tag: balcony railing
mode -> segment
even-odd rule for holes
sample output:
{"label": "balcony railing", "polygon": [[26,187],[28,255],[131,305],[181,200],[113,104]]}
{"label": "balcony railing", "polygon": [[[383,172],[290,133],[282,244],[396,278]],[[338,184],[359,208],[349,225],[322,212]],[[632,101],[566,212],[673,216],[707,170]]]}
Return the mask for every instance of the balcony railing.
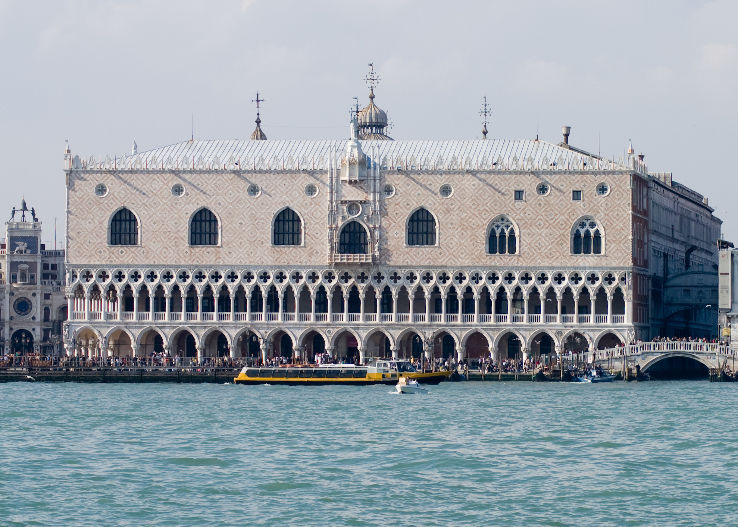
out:
{"label": "balcony railing", "polygon": [[[619,325],[626,324],[626,314],[582,314],[578,315],[566,314],[544,314],[536,313],[527,315],[520,313],[509,314],[467,313],[412,313],[405,312],[395,313],[332,313],[329,317],[327,313],[263,312],[254,312],[250,314],[243,312],[182,312],[178,310],[169,312],[131,311],[123,311],[120,315],[123,321],[162,322],[200,321],[205,322],[250,322],[303,323],[341,323],[362,324],[390,323],[403,324],[478,324],[483,325],[506,324],[576,324]],[[114,305],[111,311],[90,310],[86,315],[84,311],[71,311],[70,320],[79,321],[116,321],[120,319],[117,309]]]}

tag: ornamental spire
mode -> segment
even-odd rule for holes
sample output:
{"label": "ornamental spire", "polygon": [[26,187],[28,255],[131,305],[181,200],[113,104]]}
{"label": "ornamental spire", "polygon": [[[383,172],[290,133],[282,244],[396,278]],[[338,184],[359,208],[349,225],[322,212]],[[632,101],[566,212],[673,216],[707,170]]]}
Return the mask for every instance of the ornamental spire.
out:
{"label": "ornamental spire", "polygon": [[478,114],[483,117],[483,126],[482,131],[483,139],[487,139],[488,129],[487,131],[488,117],[492,114],[491,108],[488,104],[486,94],[483,98],[483,103],[482,108]]}
{"label": "ornamental spire", "polygon": [[257,114],[255,122],[256,123],[256,127],[254,131],[251,135],[251,140],[266,140],[267,138],[260,126],[261,122],[260,115],[260,103],[264,102],[264,99],[261,99],[257,90],[256,97],[252,102],[256,103]]}

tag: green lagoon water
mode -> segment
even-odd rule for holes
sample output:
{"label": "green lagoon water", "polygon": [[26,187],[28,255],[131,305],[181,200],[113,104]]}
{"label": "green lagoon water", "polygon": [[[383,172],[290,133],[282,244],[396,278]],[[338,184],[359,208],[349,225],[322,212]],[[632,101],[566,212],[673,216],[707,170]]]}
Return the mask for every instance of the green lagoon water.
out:
{"label": "green lagoon water", "polygon": [[560,525],[738,525],[738,385],[688,381],[598,385],[527,383],[444,383],[419,396],[393,395],[388,387],[304,387],[146,384],[138,385],[12,383],[0,385],[0,525]]}

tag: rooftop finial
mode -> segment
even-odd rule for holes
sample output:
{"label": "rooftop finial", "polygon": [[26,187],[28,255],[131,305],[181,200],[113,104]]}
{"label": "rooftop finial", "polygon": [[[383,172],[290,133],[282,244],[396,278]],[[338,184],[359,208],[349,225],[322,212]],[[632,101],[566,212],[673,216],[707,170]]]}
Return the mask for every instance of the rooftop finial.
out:
{"label": "rooftop finial", "polygon": [[373,88],[379,83],[380,79],[381,80],[378,74],[375,72],[373,63],[369,63],[368,65],[370,69],[368,74],[364,77],[367,85],[370,89],[369,97],[372,102],[374,98]]}
{"label": "rooftop finial", "polygon": [[634,153],[633,144],[632,146],[632,141],[633,140],[629,139],[629,143],[628,152],[627,150],[628,155],[633,155]]}
{"label": "rooftop finial", "polygon": [[488,105],[486,95],[483,98],[483,103],[482,108],[478,114],[483,117],[483,127],[482,129],[483,139],[486,139],[488,131],[487,129],[488,119],[492,112],[490,106]]}
{"label": "rooftop finial", "polygon": [[255,121],[256,125],[256,128],[252,134],[251,137],[252,140],[266,140],[267,138],[263,132],[260,127],[261,122],[260,115],[260,103],[264,102],[264,99],[260,98],[258,90],[255,97],[252,102],[256,103],[257,112],[257,116]]}
{"label": "rooftop finial", "polygon": [[132,155],[136,155],[137,153],[137,144],[135,140],[134,138],[131,151]]}
{"label": "rooftop finial", "polygon": [[350,114],[357,119],[357,123],[360,109],[359,108],[358,97],[355,96],[353,97],[354,101],[354,105],[350,110]]}

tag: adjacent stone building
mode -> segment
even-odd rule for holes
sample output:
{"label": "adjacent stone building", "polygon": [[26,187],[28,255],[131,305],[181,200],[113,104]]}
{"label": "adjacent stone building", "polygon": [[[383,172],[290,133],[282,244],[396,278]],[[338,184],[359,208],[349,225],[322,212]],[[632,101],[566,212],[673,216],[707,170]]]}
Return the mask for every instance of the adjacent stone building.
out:
{"label": "adjacent stone building", "polygon": [[13,208],[10,219],[6,224],[5,242],[0,245],[0,319],[2,323],[1,339],[4,354],[21,355],[38,354],[46,356],[58,355],[63,352],[62,339],[62,325],[67,317],[67,307],[63,288],[64,274],[64,250],[48,250],[42,242],[42,231],[34,207],[29,210],[24,199],[19,209]]}
{"label": "adjacent stone building", "polygon": [[[372,82],[369,106],[353,115],[346,139],[318,141],[267,141],[260,117],[251,140],[192,140],[119,157],[87,159],[65,152],[67,191],[67,291],[70,319],[65,345],[69,354],[146,355],[158,350],[181,356],[288,357],[309,360],[324,350],[346,361],[388,356],[455,358],[549,356],[566,350],[606,347],[659,334],[668,310],[654,309],[651,298],[658,292],[663,303],[668,297],[665,283],[653,284],[653,276],[662,276],[658,256],[672,250],[714,276],[720,222],[696,193],[662,176],[653,176],[632,149],[621,161],[607,160],[569,145],[569,127],[560,144],[539,140],[393,140],[386,134],[387,114],[376,106]],[[662,199],[686,208],[698,229],[687,236],[666,236],[652,210]]]}

